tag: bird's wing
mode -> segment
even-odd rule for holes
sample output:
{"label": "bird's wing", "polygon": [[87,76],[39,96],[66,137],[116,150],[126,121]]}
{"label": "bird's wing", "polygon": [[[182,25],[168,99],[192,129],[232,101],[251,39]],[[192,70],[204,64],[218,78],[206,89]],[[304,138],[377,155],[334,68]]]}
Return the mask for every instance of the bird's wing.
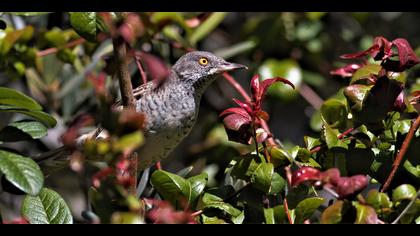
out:
{"label": "bird's wing", "polygon": [[[156,88],[156,85],[154,81],[150,81],[145,84],[143,84],[134,89],[133,90],[133,95],[135,99],[136,100],[140,99],[143,95],[149,91],[151,91]],[[119,100],[114,103],[113,108],[120,110],[122,105],[121,102],[121,100]]]}

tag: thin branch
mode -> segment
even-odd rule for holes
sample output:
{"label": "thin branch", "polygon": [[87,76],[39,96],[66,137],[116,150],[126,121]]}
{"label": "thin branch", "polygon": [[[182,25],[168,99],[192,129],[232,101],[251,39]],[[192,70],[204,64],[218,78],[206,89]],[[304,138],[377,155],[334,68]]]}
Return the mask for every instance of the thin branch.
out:
{"label": "thin branch", "polygon": [[305,83],[301,83],[301,85],[299,91],[300,95],[314,108],[318,111],[324,102],[322,98],[309,86]]}
{"label": "thin branch", "polygon": [[[336,137],[341,140],[342,139],[344,138],[352,132],[352,131],[356,128],[352,127],[348,129],[342,133],[338,136]],[[322,146],[318,146],[310,150],[311,155],[313,153],[315,153],[321,150]]]}
{"label": "thin branch", "polygon": [[294,224],[293,220],[292,219],[289,211],[287,199],[285,197],[283,201],[284,203],[284,208],[287,218],[289,222],[289,224]]}
{"label": "thin branch", "polygon": [[251,100],[251,98],[239,83],[230,75],[226,72],[224,74],[223,72],[223,77],[236,89],[247,102],[250,102]]}
{"label": "thin branch", "polygon": [[147,82],[147,77],[145,72],[140,62],[140,57],[135,57],[135,60],[141,76],[143,84],[146,84]]}
{"label": "thin branch", "polygon": [[39,51],[36,53],[37,57],[42,57],[47,55],[56,53],[60,50],[66,48],[70,48],[83,43],[86,41],[84,38],[80,38],[70,42],[63,46],[58,48],[56,47],[50,48],[40,51]]}
{"label": "thin branch", "polygon": [[400,214],[391,224],[397,224],[400,219],[404,216],[415,202],[420,196],[420,190],[418,190],[416,195],[410,202],[406,207]]}
{"label": "thin branch", "polygon": [[[112,41],[113,41],[113,50],[115,58],[116,58],[118,71],[117,72],[120,88],[122,104],[124,108],[135,109],[135,99],[133,93],[131,78],[129,70],[129,62],[127,52],[127,47],[126,43],[122,37],[114,37]],[[136,194],[137,180],[137,170],[138,156],[135,152],[129,157],[135,165],[134,169],[129,173],[133,180],[134,178],[133,185],[129,187],[132,194]]]}
{"label": "thin branch", "polygon": [[191,217],[195,217],[201,215],[203,212],[203,210],[198,210],[200,211],[197,211],[191,214]]}
{"label": "thin branch", "polygon": [[133,91],[130,74],[128,65],[127,50],[126,44],[124,40],[120,37],[113,39],[114,55],[117,61],[118,65],[118,76],[120,88],[122,103],[124,107],[128,107],[135,108],[135,101],[132,90]]}
{"label": "thin branch", "polygon": [[388,188],[392,181],[395,175],[398,168],[402,161],[404,156],[407,151],[411,141],[420,125],[420,115],[419,115],[411,126],[409,131],[395,159],[392,166],[392,169],[387,179],[382,187],[381,192],[385,192]]}

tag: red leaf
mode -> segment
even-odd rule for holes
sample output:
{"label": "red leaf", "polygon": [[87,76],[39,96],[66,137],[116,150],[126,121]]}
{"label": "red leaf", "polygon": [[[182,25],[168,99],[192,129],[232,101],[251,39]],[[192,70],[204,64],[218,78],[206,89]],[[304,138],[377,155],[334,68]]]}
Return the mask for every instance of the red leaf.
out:
{"label": "red leaf", "polygon": [[367,50],[355,53],[349,54],[345,54],[341,56],[340,57],[344,59],[351,59],[358,58],[366,56],[370,54],[374,59],[378,61],[380,60],[384,60],[392,56],[392,52],[391,47],[392,47],[392,43],[388,41],[388,40],[381,36],[375,38],[374,41],[373,45],[369,48]]}
{"label": "red leaf", "polygon": [[29,223],[25,218],[21,217],[14,219],[11,221],[3,221],[3,224],[29,224]]}
{"label": "red leaf", "polygon": [[276,78],[265,79],[261,84],[260,95],[262,98],[265,94],[267,90],[270,86],[276,82],[280,82],[279,81],[289,85],[290,86],[294,89],[295,89],[295,87],[293,83],[292,83],[288,80],[284,78],[278,77],[274,77]]}
{"label": "red leaf", "polygon": [[[245,110],[241,108],[232,108],[225,110],[226,114],[221,113],[221,115],[226,117],[223,119],[224,126],[227,134],[230,141],[238,142],[244,144],[249,144],[252,136],[252,133],[250,132],[251,122],[251,118]],[[230,112],[227,110],[241,110],[243,114],[240,114],[236,112]]]}
{"label": "red leaf", "polygon": [[233,98],[233,101],[246,111],[247,113],[251,115],[252,113],[252,108],[250,103],[248,102],[243,102],[237,99]]}
{"label": "red leaf", "polygon": [[374,50],[372,53],[371,51],[371,55],[375,60],[379,61],[380,60],[384,60],[392,56],[392,43],[383,37],[379,36],[381,37],[376,37],[374,40],[374,45],[378,45],[379,49],[380,50]]}
{"label": "red leaf", "polygon": [[269,119],[269,114],[267,112],[263,111],[258,111],[256,114],[257,117],[266,121],[270,120]]}
{"label": "red leaf", "polygon": [[271,135],[266,131],[262,128],[258,128],[256,131],[256,135],[257,143],[262,143],[268,139]]}
{"label": "red leaf", "polygon": [[227,116],[223,119],[223,122],[226,128],[232,130],[238,131],[244,125],[249,125],[251,122],[251,120],[241,115],[235,113]]}
{"label": "red leaf", "polygon": [[336,185],[340,178],[340,173],[338,169],[336,168],[331,168],[321,173],[321,178],[324,183],[328,183],[334,185]]}
{"label": "red leaf", "polygon": [[317,169],[310,167],[303,167],[297,170],[292,173],[292,186],[296,186],[306,181],[316,181],[320,180],[321,176],[321,172]]}
{"label": "red leaf", "polygon": [[289,85],[294,89],[295,89],[295,85],[288,80],[280,77],[276,77],[274,78],[266,79],[261,82],[257,95],[252,94],[255,96],[256,110],[261,110],[261,104],[264,98],[268,88],[273,84],[277,82],[282,82]]}
{"label": "red leaf", "polygon": [[362,190],[367,186],[368,182],[367,177],[363,175],[354,175],[356,176],[348,177],[343,177],[339,178],[338,182],[337,182],[335,191],[339,196],[339,198],[342,198],[346,197],[350,195],[356,194]]}
{"label": "red leaf", "polygon": [[330,71],[331,76],[332,75],[336,75],[344,77],[349,77],[353,76],[354,72],[358,70],[358,69],[362,67],[362,65],[360,64],[350,64],[343,67]]}
{"label": "red leaf", "polygon": [[170,71],[166,64],[159,58],[151,54],[150,54],[143,52],[136,52],[136,58],[141,60],[141,62],[145,64],[146,70],[149,74],[149,75],[153,80],[157,80],[159,81],[163,80],[169,75]]}
{"label": "red leaf", "polygon": [[394,103],[394,110],[399,112],[403,112],[406,108],[406,106],[404,100],[404,91],[401,91],[401,92],[396,99]]}
{"label": "red leaf", "polygon": [[197,223],[192,216],[192,214],[186,211],[177,211],[171,206],[169,202],[163,201],[153,200],[153,209],[151,210],[147,213],[147,217],[151,220],[156,224],[193,224]]}
{"label": "red leaf", "polygon": [[259,75],[254,75],[251,80],[250,87],[251,85],[252,100],[255,102],[259,101],[260,87]]}
{"label": "red leaf", "polygon": [[399,60],[399,64],[397,61],[389,60],[388,60],[383,63],[383,67],[387,70],[398,72],[401,72],[405,70],[410,68],[419,63],[419,60],[415,54],[408,41],[402,38],[399,38],[392,41],[392,44],[396,46],[398,51]]}
{"label": "red leaf", "polygon": [[233,108],[229,108],[225,110],[221,113],[220,113],[219,117],[223,118],[225,116],[232,114],[237,114],[242,116],[246,118],[250,121],[251,121],[251,116],[249,115],[247,111],[242,108],[239,108],[235,107]]}

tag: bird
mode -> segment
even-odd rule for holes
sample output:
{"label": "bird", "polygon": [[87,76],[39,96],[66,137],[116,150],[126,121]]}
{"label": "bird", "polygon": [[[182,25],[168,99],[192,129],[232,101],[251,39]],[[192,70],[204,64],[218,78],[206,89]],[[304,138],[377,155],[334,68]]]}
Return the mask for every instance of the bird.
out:
{"label": "bird", "polygon": [[[137,112],[145,113],[146,121],[144,130],[145,142],[136,152],[139,158],[137,170],[141,171],[166,158],[191,131],[196,122],[199,111],[200,101],[203,94],[208,86],[222,73],[242,69],[248,69],[245,65],[229,62],[209,52],[203,51],[193,51],[185,54],[179,58],[171,68],[167,77],[158,83],[154,81],[150,81],[134,89],[133,94],[135,98],[135,108]],[[53,170],[67,162],[62,158],[65,147],[50,153],[50,157],[45,156],[37,159],[41,160],[41,169],[47,169],[49,165]],[[100,136],[99,130],[95,130],[95,135]],[[84,138],[80,138],[78,142],[83,142]]]}

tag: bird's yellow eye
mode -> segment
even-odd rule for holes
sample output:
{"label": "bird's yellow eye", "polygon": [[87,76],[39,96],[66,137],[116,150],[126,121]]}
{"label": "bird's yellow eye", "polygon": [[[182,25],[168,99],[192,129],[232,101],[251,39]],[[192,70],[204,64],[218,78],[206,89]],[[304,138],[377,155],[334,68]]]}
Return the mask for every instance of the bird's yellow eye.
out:
{"label": "bird's yellow eye", "polygon": [[200,58],[199,61],[200,64],[204,66],[208,64],[208,60],[205,58]]}

